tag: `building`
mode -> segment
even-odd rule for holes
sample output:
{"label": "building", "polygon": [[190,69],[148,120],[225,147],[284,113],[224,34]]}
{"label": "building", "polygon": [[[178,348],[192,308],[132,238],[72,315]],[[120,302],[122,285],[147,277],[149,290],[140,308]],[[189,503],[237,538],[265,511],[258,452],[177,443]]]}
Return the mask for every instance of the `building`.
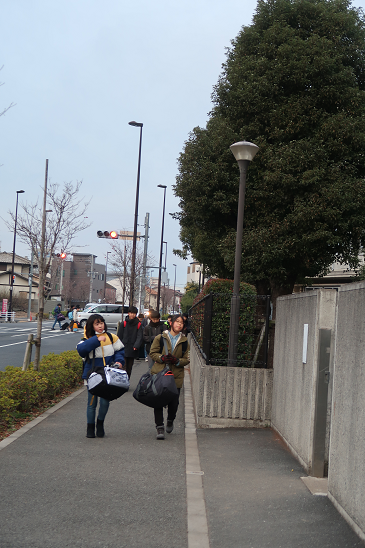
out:
{"label": "building", "polygon": [[63,260],[59,259],[53,260],[51,270],[52,288],[50,292],[50,299],[64,301],[67,306],[80,305],[81,307],[88,302],[104,302],[115,303],[116,295],[116,289],[111,285],[106,283],[105,274],[105,264],[98,264],[95,260],[97,256],[85,253],[74,253],[70,259]]}
{"label": "building", "polygon": [[[13,300],[17,298],[29,299],[29,282],[31,267],[31,261],[26,257],[22,257],[15,254],[14,259],[14,272],[15,278],[13,286]],[[0,291],[4,299],[9,294],[11,282],[12,262],[12,253],[0,252]],[[38,298],[38,289],[39,285],[38,280],[38,276],[33,275],[32,286],[32,293],[31,298],[33,300]]]}

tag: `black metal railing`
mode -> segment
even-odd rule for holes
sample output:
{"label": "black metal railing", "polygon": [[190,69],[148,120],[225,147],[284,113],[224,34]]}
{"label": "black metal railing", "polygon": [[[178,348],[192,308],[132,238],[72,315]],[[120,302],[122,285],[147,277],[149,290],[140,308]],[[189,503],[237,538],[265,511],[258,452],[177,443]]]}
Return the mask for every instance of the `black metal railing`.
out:
{"label": "black metal railing", "polygon": [[[225,293],[212,293],[205,296],[191,308],[189,312],[191,333],[201,353],[207,364],[223,366],[227,366],[230,320],[231,294]],[[269,329],[269,322],[271,314],[270,296],[261,296],[240,294],[239,334],[238,338],[236,367],[253,367],[264,368],[268,367]]]}

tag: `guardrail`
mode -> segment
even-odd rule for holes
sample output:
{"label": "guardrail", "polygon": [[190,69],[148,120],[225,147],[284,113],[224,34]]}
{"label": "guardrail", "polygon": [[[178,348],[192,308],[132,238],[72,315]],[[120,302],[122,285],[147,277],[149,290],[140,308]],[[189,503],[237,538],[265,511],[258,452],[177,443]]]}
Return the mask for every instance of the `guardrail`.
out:
{"label": "guardrail", "polygon": [[0,312],[0,322],[15,322],[15,312]]}

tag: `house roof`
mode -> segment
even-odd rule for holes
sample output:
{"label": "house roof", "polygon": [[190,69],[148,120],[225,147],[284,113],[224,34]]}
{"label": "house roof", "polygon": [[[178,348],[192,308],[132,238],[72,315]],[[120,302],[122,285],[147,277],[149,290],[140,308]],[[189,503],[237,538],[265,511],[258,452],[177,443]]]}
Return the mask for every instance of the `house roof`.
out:
{"label": "house roof", "polygon": [[[9,275],[11,275],[11,271],[10,270],[8,271],[0,271],[0,277],[3,277],[5,274],[7,277],[7,279],[9,279]],[[16,278],[20,278],[28,282],[28,277],[16,272],[15,275]],[[34,285],[38,287],[39,285],[39,281],[38,277],[33,276],[32,283]],[[4,285],[9,285],[9,282],[8,282]],[[15,280],[15,286],[17,285]],[[0,284],[3,285],[5,284]]]}
{"label": "house roof", "polygon": [[[0,263],[4,263],[11,264],[12,262],[12,253],[2,252],[0,252]],[[28,259],[15,254],[14,257],[14,263],[19,264],[26,265],[30,265],[31,261]]]}

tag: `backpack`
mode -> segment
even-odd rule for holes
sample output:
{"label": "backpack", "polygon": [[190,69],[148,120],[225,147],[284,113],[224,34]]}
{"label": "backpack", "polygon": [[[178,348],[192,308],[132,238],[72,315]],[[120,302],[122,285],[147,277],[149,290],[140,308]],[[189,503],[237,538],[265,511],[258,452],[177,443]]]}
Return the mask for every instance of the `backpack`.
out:
{"label": "backpack", "polygon": [[[124,319],[123,325],[124,329],[126,327],[127,323],[126,319],[125,321]],[[141,322],[138,322],[137,331],[141,326]]]}

